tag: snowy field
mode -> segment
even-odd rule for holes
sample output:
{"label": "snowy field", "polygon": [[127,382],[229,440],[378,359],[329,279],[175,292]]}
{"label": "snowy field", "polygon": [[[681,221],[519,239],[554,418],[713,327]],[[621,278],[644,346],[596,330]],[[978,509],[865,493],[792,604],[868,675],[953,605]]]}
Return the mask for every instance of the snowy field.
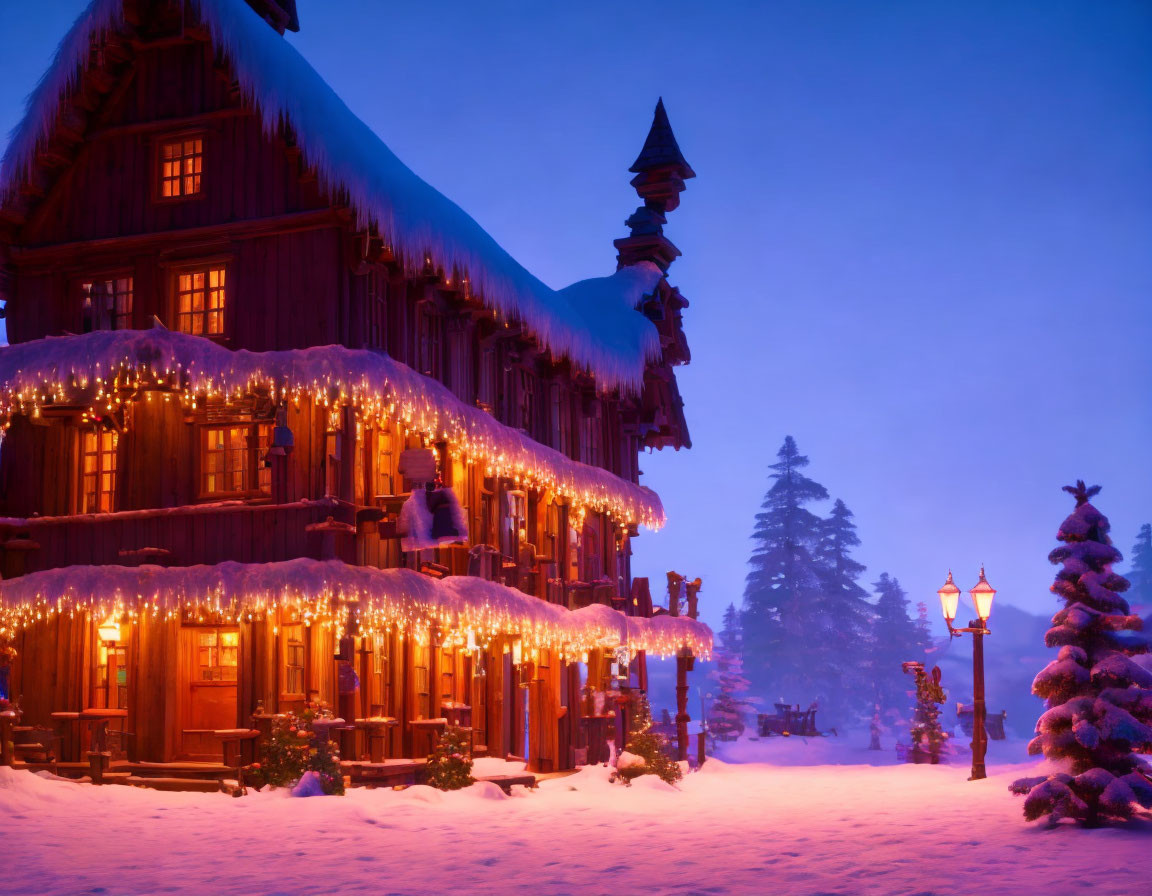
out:
{"label": "snowy field", "polygon": [[[491,784],[447,794],[419,786],[403,791],[350,791],[347,796],[294,799],[275,791],[237,799],[215,794],[165,794],[128,788],[75,785],[0,767],[0,817],[5,867],[0,883],[3,894],[452,894],[762,894],[983,894],[1109,894],[1143,896],[1152,892],[1152,821],[1138,821],[1122,829],[1085,830],[1027,825],[1006,784],[1034,764],[1021,762],[1020,744],[993,743],[989,780],[969,783],[965,766],[896,766],[892,752],[868,753],[859,737],[803,742],[798,739],[738,743],[676,789],[646,776],[629,789],[606,782],[607,770],[595,767],[508,797]],[[503,763],[482,759],[477,773],[494,773]]]}

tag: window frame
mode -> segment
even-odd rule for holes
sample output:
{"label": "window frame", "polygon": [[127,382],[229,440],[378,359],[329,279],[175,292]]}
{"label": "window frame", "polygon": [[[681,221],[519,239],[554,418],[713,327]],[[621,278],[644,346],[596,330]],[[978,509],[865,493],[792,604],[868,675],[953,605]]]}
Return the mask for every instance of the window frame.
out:
{"label": "window frame", "polygon": [[[152,194],[155,202],[166,204],[186,202],[201,199],[205,196],[205,163],[210,142],[208,132],[199,129],[187,131],[163,134],[155,139],[154,162],[152,177]],[[165,147],[179,143],[183,146],[187,141],[200,141],[199,152],[199,170],[189,174],[182,171],[177,178],[181,185],[181,192],[173,195],[164,195],[164,182],[170,178],[165,177],[164,166],[166,160],[164,156]],[[183,179],[190,176],[198,178],[197,189],[193,192],[183,192]],[[196,158],[196,153],[190,156],[181,155],[179,159]]]}
{"label": "window frame", "polygon": [[[206,501],[225,499],[271,497],[271,470],[263,465],[263,457],[270,447],[274,420],[211,420],[198,424],[196,459],[196,491],[199,500]],[[246,446],[243,450],[243,464],[240,469],[244,481],[242,489],[208,491],[206,478],[210,475],[231,476],[231,471],[207,471],[208,441],[210,430],[244,429]],[[225,447],[222,451],[236,450]]]}
{"label": "window frame", "polygon": [[[177,332],[214,340],[226,340],[228,333],[228,310],[231,304],[231,266],[228,259],[214,258],[179,264],[171,270],[171,300],[173,328]],[[193,277],[199,274],[205,276],[203,306],[198,312],[193,308],[186,312],[181,310],[181,297],[184,293],[182,289],[181,277]],[[203,329],[199,332],[183,329],[183,323],[186,317],[195,320],[197,315],[201,316]],[[219,314],[219,331],[208,332],[209,314]],[[217,289],[220,295],[219,309],[209,310],[208,299]],[[211,278],[214,273],[220,273],[222,283],[217,287],[211,286]],[[195,295],[195,288],[188,290],[188,295]]]}
{"label": "window frame", "polygon": [[[118,269],[82,275],[76,279],[74,291],[79,299],[80,319],[80,328],[83,332],[104,331],[117,331],[134,329],[135,315],[135,296],[134,271],[127,269]],[[110,327],[89,326],[95,320],[91,313],[86,314],[85,306],[91,303],[91,289],[96,283],[113,284],[113,289],[111,293],[111,306],[108,310]],[[118,308],[117,298],[125,295],[128,297],[127,310],[123,311]],[[116,285],[126,282],[128,286],[126,293],[117,291]]]}
{"label": "window frame", "polygon": [[[112,513],[116,511],[119,473],[119,432],[99,425],[81,428],[79,444],[79,463],[80,485],[79,494],[80,512],[86,514]],[[87,482],[89,475],[95,476],[96,489],[93,493],[96,500],[96,508],[89,506],[89,492]],[[88,457],[95,457],[95,468],[90,475],[86,465]],[[106,490],[102,487],[105,474],[111,476],[110,489]],[[89,438],[95,439],[95,450],[89,450]],[[110,455],[112,462],[111,470],[106,468],[105,463]],[[102,507],[104,494],[108,496],[108,508]],[[110,450],[103,445],[106,438],[111,440]]]}

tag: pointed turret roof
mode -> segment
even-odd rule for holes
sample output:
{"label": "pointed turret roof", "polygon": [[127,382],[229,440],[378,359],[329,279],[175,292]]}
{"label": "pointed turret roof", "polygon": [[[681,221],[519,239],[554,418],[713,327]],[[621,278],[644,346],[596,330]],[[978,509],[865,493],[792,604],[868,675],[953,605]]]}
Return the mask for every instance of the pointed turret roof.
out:
{"label": "pointed turret roof", "polygon": [[680,177],[684,179],[695,177],[694,172],[683,156],[669,122],[662,98],[660,98],[655,109],[653,122],[641,152],[629,170],[633,173],[641,173],[664,167],[677,167]]}

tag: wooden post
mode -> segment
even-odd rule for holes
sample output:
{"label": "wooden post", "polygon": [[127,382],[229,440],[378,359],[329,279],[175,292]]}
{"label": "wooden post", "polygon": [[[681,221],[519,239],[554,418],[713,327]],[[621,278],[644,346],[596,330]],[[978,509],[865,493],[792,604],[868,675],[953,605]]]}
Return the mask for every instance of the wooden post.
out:
{"label": "wooden post", "polygon": [[4,713],[0,715],[0,766],[6,766],[10,767],[14,765],[13,731],[15,720],[15,714]]}
{"label": "wooden post", "polygon": [[677,671],[676,697],[677,701],[677,713],[675,718],[677,733],[678,759],[682,761],[688,760],[689,748],[688,723],[690,719],[687,708],[688,694],[687,674],[692,654],[686,651],[680,651],[676,657]]}
{"label": "wooden post", "polygon": [[342,407],[341,420],[342,430],[339,451],[340,456],[339,477],[339,498],[348,503],[355,503],[355,480],[356,420],[354,408],[350,405]]}

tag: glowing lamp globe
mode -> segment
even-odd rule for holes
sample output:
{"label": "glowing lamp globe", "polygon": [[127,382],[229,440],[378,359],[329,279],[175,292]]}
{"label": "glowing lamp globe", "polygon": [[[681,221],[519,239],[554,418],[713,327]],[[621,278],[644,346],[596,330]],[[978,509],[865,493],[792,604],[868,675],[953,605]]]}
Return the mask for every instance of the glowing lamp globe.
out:
{"label": "glowing lamp globe", "polygon": [[987,581],[983,567],[981,567],[979,581],[969,592],[979,618],[985,621],[989,618],[992,602],[997,591]]}
{"label": "glowing lamp globe", "polygon": [[119,642],[120,636],[120,627],[118,622],[114,618],[110,618],[98,626],[98,637],[102,642],[111,643]]}
{"label": "glowing lamp globe", "polygon": [[960,589],[955,585],[951,571],[949,571],[946,582],[937,592],[941,602],[942,612],[945,619],[949,622],[956,618],[958,604],[960,593]]}

